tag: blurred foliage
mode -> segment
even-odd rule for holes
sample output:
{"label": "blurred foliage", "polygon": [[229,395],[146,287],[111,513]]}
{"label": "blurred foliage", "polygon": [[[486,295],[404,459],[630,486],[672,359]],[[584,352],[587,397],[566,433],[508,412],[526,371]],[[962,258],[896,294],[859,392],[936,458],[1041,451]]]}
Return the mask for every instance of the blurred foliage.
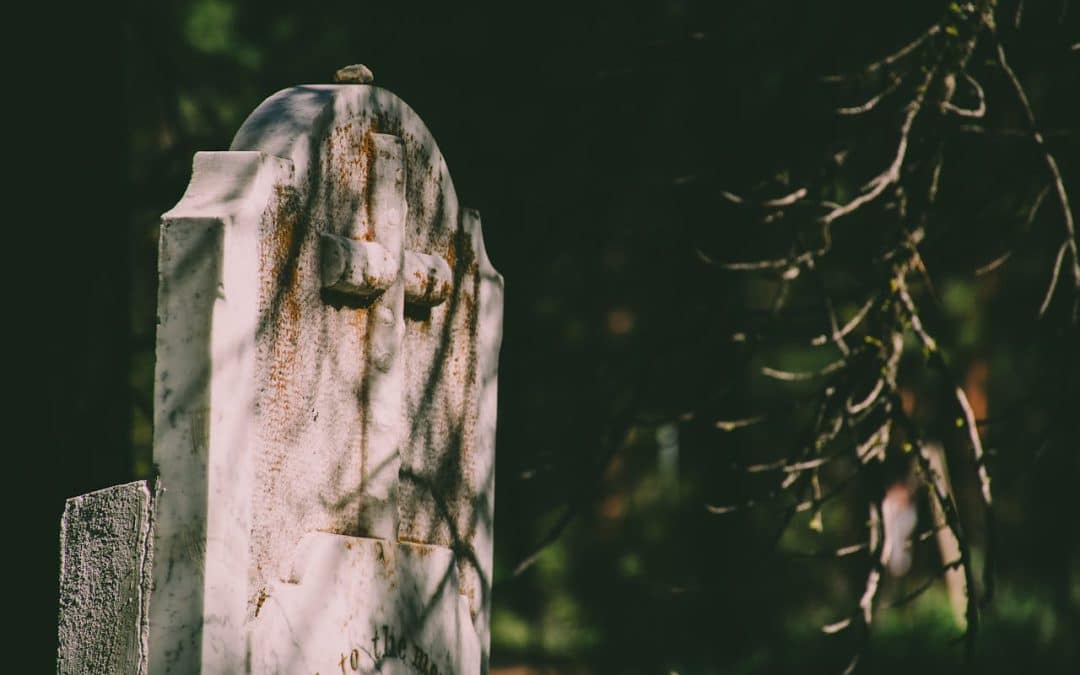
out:
{"label": "blurred foliage", "polygon": [[[761,365],[794,370],[819,368],[830,356],[766,339],[780,329],[771,303],[782,282],[777,275],[729,274],[702,263],[701,251],[731,261],[786,248],[801,234],[760,227],[719,197],[720,190],[784,189],[838,157],[858,176],[870,175],[895,139],[891,119],[838,122],[836,96],[817,79],[894,52],[941,14],[943,2],[779,2],[680,0],[518,3],[404,3],[166,0],[128,3],[121,13],[125,174],[122,201],[128,248],[96,252],[101,265],[125,268],[130,325],[119,329],[132,406],[129,415],[99,421],[129,430],[128,472],[106,482],[149,475],[158,216],[180,199],[196,150],[225,149],[246,115],[275,90],[296,84],[329,81],[336,67],[360,61],[423,116],[445,154],[463,203],[481,209],[490,257],[506,279],[506,325],[500,372],[494,663],[573,673],[682,673],[841,672],[853,648],[843,635],[823,636],[819,626],[842,618],[859,599],[867,556],[829,560],[798,554],[850,545],[864,535],[867,492],[857,485],[823,507],[820,526],[805,512],[787,529],[773,507],[716,517],[704,505],[736,502],[762,492],[763,480],[732,467],[791,449],[814,413],[808,386],[761,379]],[[960,373],[981,367],[991,424],[984,428],[998,496],[999,594],[986,613],[974,664],[979,672],[1076,672],[1080,597],[1076,488],[1080,486],[1076,331],[1059,330],[1062,311],[1035,320],[1062,228],[1052,199],[1026,224],[1027,209],[1043,181],[1038,153],[1009,135],[952,135],[943,182],[945,233],[922,248],[938,300],[923,317]],[[1077,202],[1078,59],[1076,6],[1028,2],[1022,30],[1011,28],[1018,3],[1001,0],[998,15],[1015,47],[1013,58]],[[959,630],[940,580],[916,601],[878,614],[861,672],[950,672],[962,664]],[[833,254],[849,263],[826,270],[841,322],[854,315],[881,269],[854,252],[881,233],[872,221],[846,225],[852,243]],[[931,539],[918,551],[910,577],[886,581],[880,597],[891,603],[934,574],[941,561]],[[826,330],[821,310],[795,287],[780,338]],[[995,127],[1019,129],[1024,123],[1001,81],[987,90]],[[820,177],[824,195],[845,202],[859,188],[847,174]],[[952,476],[959,502],[977,511],[978,487],[967,471]],[[1012,247],[1014,254],[999,270],[977,278],[970,271]],[[569,524],[525,569],[518,567],[560,521]],[[763,415],[765,423],[728,432],[714,423]],[[65,453],[116,453],[116,446],[70,448]],[[927,420],[945,404],[923,400]],[[973,521],[977,556],[986,536]]]}

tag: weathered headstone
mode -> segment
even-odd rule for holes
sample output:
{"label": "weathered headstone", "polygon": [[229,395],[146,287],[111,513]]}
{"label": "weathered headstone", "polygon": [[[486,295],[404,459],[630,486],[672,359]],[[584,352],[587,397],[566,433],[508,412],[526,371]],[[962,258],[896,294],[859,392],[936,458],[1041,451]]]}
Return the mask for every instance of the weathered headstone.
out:
{"label": "weathered headstone", "polygon": [[486,258],[477,213],[460,207],[445,161],[421,118],[393,94],[366,83],[292,87],[265,100],[240,128],[229,152],[198,152],[186,195],[162,219],[155,403],[154,453],[162,492],[154,502],[154,557],[149,629],[149,673],[486,673],[491,581],[497,357],[501,336],[502,280]]}

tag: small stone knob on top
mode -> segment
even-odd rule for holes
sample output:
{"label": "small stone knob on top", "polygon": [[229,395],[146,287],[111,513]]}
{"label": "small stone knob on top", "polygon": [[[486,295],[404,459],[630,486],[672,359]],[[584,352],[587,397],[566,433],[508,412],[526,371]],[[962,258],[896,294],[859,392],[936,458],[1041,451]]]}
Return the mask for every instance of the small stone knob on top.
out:
{"label": "small stone knob on top", "polygon": [[374,77],[372,72],[365,64],[352,64],[341,68],[336,71],[334,78],[335,83],[360,84],[368,84],[373,82]]}

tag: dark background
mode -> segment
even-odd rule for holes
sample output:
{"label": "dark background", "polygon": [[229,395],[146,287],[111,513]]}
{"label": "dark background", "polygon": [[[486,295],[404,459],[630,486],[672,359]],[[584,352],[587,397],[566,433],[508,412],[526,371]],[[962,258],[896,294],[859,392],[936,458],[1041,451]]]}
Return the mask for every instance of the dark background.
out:
{"label": "dark background", "polygon": [[[31,17],[8,21],[7,102],[13,187],[9,182],[9,335],[14,337],[10,444],[16,493],[8,555],[24,567],[10,576],[25,636],[17,647],[36,673],[52,668],[55,646],[58,523],[66,497],[149,475],[157,217],[180,199],[197,150],[227,148],[244,117],[271,93],[294,84],[329,82],[337,67],[360,61],[423,116],[447,158],[462,204],[480,209],[490,258],[506,279],[506,321],[500,369],[494,663],[510,672],[840,672],[852,645],[819,634],[818,626],[844,616],[860,590],[859,567],[779,555],[768,515],[722,519],[704,512],[704,501],[732,501],[741,489],[724,469],[747,445],[790,442],[796,427],[774,427],[747,441],[733,441],[702,420],[750,415],[758,402],[799,401],[800,391],[762,387],[749,373],[754,357],[729,338],[739,330],[778,330],[761,310],[773,280],[716,272],[694,250],[730,260],[788,244],[732,210],[716,195],[811,170],[838,150],[837,139],[893,133],[895,117],[870,118],[854,131],[831,114],[837,97],[817,79],[895,51],[943,13],[943,2],[705,2],[387,3],[193,0],[31,7]],[[1044,179],[1038,155],[1016,142],[982,139],[954,144],[946,234],[928,244],[927,266],[942,269],[935,323],[963,372],[982,364],[990,375],[979,387],[992,412],[1033,400],[992,437],[1001,515],[1000,589],[976,657],[982,672],[1070,672],[1078,662],[1074,639],[1080,602],[1076,514],[1077,450],[1076,337],[1062,311],[1034,320],[1061,230],[1060,212],[1047,206],[1028,231],[1013,226]],[[1070,186],[1076,183],[1077,56],[1077,9],[1032,2],[1021,31],[1011,28],[1015,3],[1002,2],[1000,12],[1017,69],[1037,109]],[[954,622],[941,587],[919,601],[885,614],[864,661],[864,672],[945,671],[961,661]],[[1022,127],[1022,119],[1001,81],[985,86],[999,126]],[[856,535],[862,515],[857,495],[826,516],[827,532]],[[1001,274],[975,279],[970,268],[993,257],[996,242],[1019,243],[1017,256]],[[519,576],[513,570],[562,519],[569,527]],[[814,541],[804,524],[780,543],[806,548]],[[971,492],[971,480],[958,476],[960,496]],[[677,451],[661,449],[675,432]]]}

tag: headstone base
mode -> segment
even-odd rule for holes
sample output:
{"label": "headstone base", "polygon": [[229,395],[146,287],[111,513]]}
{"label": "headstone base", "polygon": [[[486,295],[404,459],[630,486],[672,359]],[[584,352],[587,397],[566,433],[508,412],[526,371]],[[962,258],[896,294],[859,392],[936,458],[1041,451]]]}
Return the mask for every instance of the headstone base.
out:
{"label": "headstone base", "polygon": [[467,599],[458,593],[458,572],[453,552],[446,547],[396,542],[316,532],[303,537],[291,564],[261,599],[252,626],[252,672],[322,675],[360,673],[448,675],[480,673],[480,643],[470,616]]}

